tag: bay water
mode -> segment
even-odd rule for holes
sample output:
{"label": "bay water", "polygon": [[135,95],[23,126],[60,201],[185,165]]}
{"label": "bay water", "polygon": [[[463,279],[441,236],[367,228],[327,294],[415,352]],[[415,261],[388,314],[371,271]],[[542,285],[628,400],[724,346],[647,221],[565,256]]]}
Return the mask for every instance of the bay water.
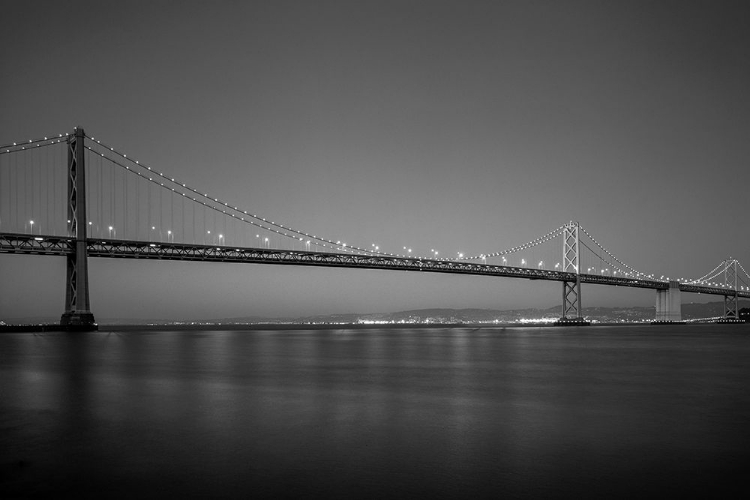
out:
{"label": "bay water", "polygon": [[746,465],[750,462],[750,325],[410,328],[394,328],[290,330],[117,330],[83,333],[0,333],[0,498],[102,497],[107,498],[483,498],[628,498],[652,495],[720,497],[747,495],[750,489]]}

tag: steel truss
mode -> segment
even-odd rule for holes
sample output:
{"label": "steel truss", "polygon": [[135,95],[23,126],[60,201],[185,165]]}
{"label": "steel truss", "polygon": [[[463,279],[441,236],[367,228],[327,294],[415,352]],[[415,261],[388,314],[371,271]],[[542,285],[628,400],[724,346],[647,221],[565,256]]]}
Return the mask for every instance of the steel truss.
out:
{"label": "steel truss", "polygon": [[0,233],[0,252],[5,253],[31,254],[40,255],[56,255],[63,256],[71,254],[73,250],[71,246],[73,239],[68,237],[44,236],[33,236],[25,234]]}

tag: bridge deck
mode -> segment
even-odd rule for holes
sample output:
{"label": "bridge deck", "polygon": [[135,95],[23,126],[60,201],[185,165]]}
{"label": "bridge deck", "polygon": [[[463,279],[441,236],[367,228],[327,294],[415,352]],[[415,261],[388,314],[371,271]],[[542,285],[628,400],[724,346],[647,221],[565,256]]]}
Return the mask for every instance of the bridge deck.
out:
{"label": "bridge deck", "polygon": [[[552,281],[575,281],[575,274],[551,270],[481,264],[464,261],[438,260],[415,258],[392,257],[377,255],[362,255],[351,253],[331,253],[281,250],[173,243],[161,243],[107,239],[89,239],[87,243],[89,257],[201,261],[208,262],[230,262],[391,270],[477,275]],[[0,233],[0,253],[14,253],[44,255],[66,255],[73,252],[73,238],[67,237]],[[584,283],[654,289],[668,289],[668,282],[643,279],[585,274],[580,274],[580,281]],[[721,295],[731,294],[733,290],[690,284],[680,284],[680,290],[685,292]],[[750,298],[750,292],[740,291],[737,296]]]}

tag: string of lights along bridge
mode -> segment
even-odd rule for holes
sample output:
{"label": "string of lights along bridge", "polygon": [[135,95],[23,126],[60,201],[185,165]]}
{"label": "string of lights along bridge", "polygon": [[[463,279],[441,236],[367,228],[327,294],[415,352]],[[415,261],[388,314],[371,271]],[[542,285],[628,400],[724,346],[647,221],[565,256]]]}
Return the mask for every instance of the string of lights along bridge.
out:
{"label": "string of lights along bridge", "polygon": [[88,257],[105,257],[318,266],[483,275],[562,282],[562,309],[559,324],[585,324],[581,292],[582,284],[647,288],[656,290],[656,323],[681,322],[681,293],[700,293],[724,296],[723,322],[739,322],[737,299],[750,296],[750,276],[739,261],[728,257],[700,278],[676,278],[640,271],[626,264],[577,222],[568,222],[534,240],[508,248],[469,255],[430,249],[429,254],[407,245],[390,250],[374,243],[359,244],[294,228],[197,188],[86,134],[81,126],[70,132],[10,143],[0,147],[0,252],[64,256],[67,262],[65,307],[60,326],[72,329],[97,328],[90,306],[88,283]]}

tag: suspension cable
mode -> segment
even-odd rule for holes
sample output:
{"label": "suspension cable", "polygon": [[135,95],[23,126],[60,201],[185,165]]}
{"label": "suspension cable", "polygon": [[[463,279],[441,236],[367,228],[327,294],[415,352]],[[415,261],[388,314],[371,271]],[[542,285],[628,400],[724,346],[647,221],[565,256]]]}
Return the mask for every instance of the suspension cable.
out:
{"label": "suspension cable", "polygon": [[[220,212],[236,219],[238,218],[243,222],[249,223],[286,237],[295,238],[287,233],[292,233],[325,243],[321,246],[326,247],[325,242],[332,248],[343,247],[341,243],[322,237],[310,234],[261,217],[242,210],[207,194],[199,191],[173,178],[167,177],[163,173],[154,171],[149,167],[128,157],[111,147],[92,137],[86,136],[90,140],[129,162],[145,169],[150,173],[176,185],[196,195],[200,198],[209,200],[210,204],[191,197],[192,200],[211,208],[214,203],[224,208]],[[349,249],[372,255],[379,255],[394,256],[395,254],[368,249],[350,245],[345,245]],[[144,177],[138,172],[114,160],[110,159],[113,163]],[[263,224],[255,224],[245,217],[255,219]],[[235,212],[240,215],[228,213],[224,209]],[[213,210],[219,210],[214,205]]]}
{"label": "suspension cable", "polygon": [[585,235],[589,237],[589,239],[608,255],[621,265],[637,275],[645,278],[654,279],[643,273],[624,263],[605,248],[595,239],[586,231],[586,229],[579,225],[578,227],[583,231]]}
{"label": "suspension cable", "polygon": [[524,244],[504,250],[490,253],[477,255],[469,257],[464,257],[456,260],[474,260],[501,256],[510,254],[537,246],[550,240],[560,235],[565,226],[561,226],[558,228],[551,231],[543,236]]}

